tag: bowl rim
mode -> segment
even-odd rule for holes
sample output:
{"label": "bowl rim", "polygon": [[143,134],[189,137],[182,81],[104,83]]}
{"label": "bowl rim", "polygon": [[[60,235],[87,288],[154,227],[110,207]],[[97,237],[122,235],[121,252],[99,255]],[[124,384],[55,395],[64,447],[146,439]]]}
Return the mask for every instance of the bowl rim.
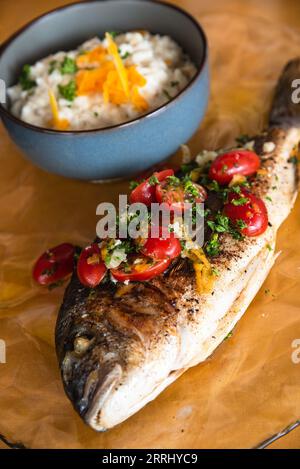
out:
{"label": "bowl rim", "polygon": [[[17,124],[28,129],[41,133],[66,136],[109,132],[132,126],[143,120],[155,117],[170,107],[188,91],[195,83],[202,73],[207,61],[208,55],[208,43],[206,35],[201,25],[192,15],[182,8],[163,0],[152,0],[148,3],[158,4],[177,11],[182,15],[188,18],[195,26],[201,38],[203,46],[203,55],[199,66],[195,75],[189,83],[175,96],[167,102],[147,113],[130,120],[123,123],[111,125],[106,127],[100,128],[77,130],[69,130],[62,131],[44,127],[37,126],[26,122],[14,115],[0,103],[0,115],[3,115]],[[84,0],[75,2],[52,9],[36,17],[24,25],[7,38],[0,46],[0,57],[4,52],[15,39],[32,26],[42,21],[47,17],[58,12],[69,9],[76,8],[76,6],[81,6],[94,3],[100,0]],[[139,0],[130,0],[134,2]]]}

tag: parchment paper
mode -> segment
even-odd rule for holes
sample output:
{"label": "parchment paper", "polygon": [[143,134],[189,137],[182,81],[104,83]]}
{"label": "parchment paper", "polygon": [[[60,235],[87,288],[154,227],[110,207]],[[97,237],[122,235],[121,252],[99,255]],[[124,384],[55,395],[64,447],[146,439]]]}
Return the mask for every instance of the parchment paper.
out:
{"label": "parchment paper", "polygon": [[[23,159],[1,127],[0,156],[0,339],[5,340],[7,348],[7,364],[0,364],[0,433],[31,448],[208,448],[252,447],[300,418],[300,365],[292,362],[292,342],[300,336],[300,240],[299,201],[279,233],[278,248],[281,253],[267,281],[229,339],[224,342],[207,362],[188,371],[153,402],[120,426],[103,434],[98,434],[86,427],[73,410],[63,391],[54,350],[54,327],[57,313],[63,294],[63,287],[50,291],[32,285],[30,269],[37,256],[46,248],[64,241],[85,244],[93,238],[96,224],[95,207],[102,201],[116,201],[118,193],[127,190],[127,183],[98,185],[68,180],[42,172]],[[263,20],[232,14],[216,14],[199,17],[209,36],[212,73],[212,93],[208,114],[200,130],[190,143],[194,154],[204,147],[212,148],[232,143],[235,136],[241,133],[255,133],[264,125],[274,85],[281,69],[286,61],[300,54],[300,33]]]}

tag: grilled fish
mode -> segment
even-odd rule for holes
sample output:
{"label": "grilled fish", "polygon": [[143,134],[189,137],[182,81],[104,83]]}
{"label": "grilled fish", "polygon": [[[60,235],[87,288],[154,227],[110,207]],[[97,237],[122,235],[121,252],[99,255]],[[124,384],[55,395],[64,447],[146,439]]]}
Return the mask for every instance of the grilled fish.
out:
{"label": "grilled fish", "polygon": [[147,282],[133,282],[128,285],[110,282],[103,283],[91,291],[81,285],[75,272],[67,288],[56,324],[56,345],[59,364],[66,393],[83,420],[95,430],[103,431],[113,427],[128,418],[153,399],[190,367],[198,364],[206,359],[224,339],[242,316],[268,274],[276,257],[274,250],[277,230],[289,213],[294,203],[297,191],[297,170],[290,158],[300,142],[299,109],[291,100],[291,81],[300,76],[300,60],[294,60],[285,67],[277,86],[267,130],[253,140],[255,151],[261,158],[261,173],[254,183],[253,192],[264,200],[269,213],[269,226],[263,234],[254,238],[234,239],[227,232],[221,235],[221,251],[210,261],[219,273],[212,292],[203,294],[197,292],[194,271],[190,262],[181,258],[175,261],[165,273]]}

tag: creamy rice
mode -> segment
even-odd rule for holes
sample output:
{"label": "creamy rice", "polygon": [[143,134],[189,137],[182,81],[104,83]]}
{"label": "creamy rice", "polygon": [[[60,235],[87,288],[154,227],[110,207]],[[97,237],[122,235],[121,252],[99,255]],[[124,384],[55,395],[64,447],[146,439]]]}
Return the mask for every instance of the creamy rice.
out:
{"label": "creamy rice", "polygon": [[[147,32],[128,32],[128,33],[116,35],[114,39],[124,66],[128,70],[132,65],[145,80],[144,86],[138,86],[138,93],[147,105],[147,109],[138,108],[130,101],[120,104],[106,101],[102,91],[96,91],[74,96],[67,100],[61,93],[61,86],[69,85],[72,80],[75,85],[78,68],[74,71],[66,69],[63,74],[61,66],[68,57],[71,64],[78,63],[78,58],[101,46],[107,50],[107,39],[100,40],[96,37],[82,44],[75,50],[53,54],[35,63],[32,67],[27,66],[27,75],[25,85],[20,83],[8,89],[12,113],[24,121],[37,126],[49,128],[54,116],[49,101],[49,89],[51,89],[56,99],[60,118],[68,122],[68,130],[79,130],[101,128],[122,123],[154,110],[178,94],[191,80],[196,72],[196,68],[189,57],[185,55],[179,45],[167,36],[153,35]],[[91,68],[100,66],[92,63]]]}

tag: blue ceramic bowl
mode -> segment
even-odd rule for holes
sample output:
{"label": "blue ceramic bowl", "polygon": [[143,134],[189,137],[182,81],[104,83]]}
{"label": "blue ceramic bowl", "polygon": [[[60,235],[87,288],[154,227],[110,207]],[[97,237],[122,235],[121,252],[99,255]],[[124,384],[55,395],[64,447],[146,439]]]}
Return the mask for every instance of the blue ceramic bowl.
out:
{"label": "blue ceramic bowl", "polygon": [[102,129],[85,131],[58,131],[42,128],[28,124],[13,116],[9,110],[9,103],[0,105],[0,113],[5,126],[12,139],[32,162],[45,170],[68,177],[89,180],[102,180],[129,176],[145,169],[165,159],[178,149],[179,145],[187,141],[197,129],[204,115],[208,100],[209,90],[209,82],[206,38],[200,26],[191,16],[179,8],[169,4],[155,1],[127,0],[112,0],[110,1],[91,1],[72,4],[47,13],[27,25],[6,41],[0,49],[0,77],[8,87],[15,83],[23,65],[27,63],[33,63],[43,57],[60,50],[68,50],[96,35],[101,36],[107,31],[114,30],[123,31],[142,29],[170,36],[183,47],[197,66],[198,72],[188,86],[169,102],[146,115],[123,124]]}

